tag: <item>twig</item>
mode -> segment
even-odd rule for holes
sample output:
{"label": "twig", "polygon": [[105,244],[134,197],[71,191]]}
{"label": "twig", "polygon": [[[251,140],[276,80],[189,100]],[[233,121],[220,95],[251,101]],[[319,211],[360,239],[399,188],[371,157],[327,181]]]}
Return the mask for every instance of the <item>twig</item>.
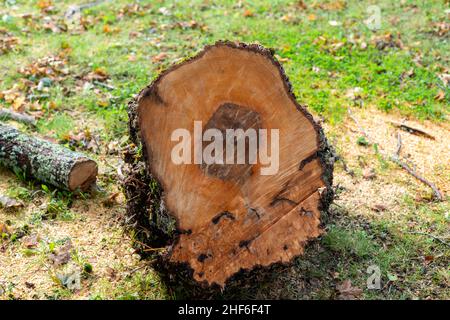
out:
{"label": "twig", "polygon": [[154,260],[146,261],[146,264],[142,266],[138,267],[134,269],[130,270],[126,276],[130,276],[138,271],[143,269],[147,267],[152,265],[152,264],[156,262],[156,259],[152,259]]}
{"label": "twig", "polygon": [[65,17],[69,19],[76,14],[76,13],[81,11],[95,6],[101,4],[105,2],[109,2],[111,0],[100,0],[96,1],[79,5],[72,5],[67,9],[65,13]]}
{"label": "twig", "polygon": [[419,135],[422,136],[435,140],[435,137],[427,132],[423,130],[413,127],[410,126],[402,122],[403,123],[393,122],[395,121],[390,121],[391,124],[396,127],[415,135]]}
{"label": "twig", "polygon": [[4,120],[9,119],[29,125],[36,126],[36,119],[33,117],[22,113],[18,113],[7,109],[0,109],[0,120]]}
{"label": "twig", "polygon": [[402,145],[402,141],[399,132],[397,135],[398,139],[397,150],[395,154],[393,156],[389,157],[390,160],[394,162],[401,167],[411,175],[423,183],[427,185],[432,189],[435,196],[439,201],[442,201],[443,199],[442,195],[436,186],[436,185],[421,176],[414,170],[405,163],[401,161],[399,157]]}
{"label": "twig", "polygon": [[416,179],[429,186],[433,191],[434,195],[437,200],[442,201],[443,197],[436,185],[418,174],[417,172],[412,169],[406,164],[402,162],[398,159],[398,158],[394,157],[389,158],[394,162],[396,163],[411,175],[416,178]]}
{"label": "twig", "polygon": [[362,134],[366,137],[370,144],[372,144],[370,136],[367,134],[363,127],[359,124],[358,120],[354,117],[352,112],[351,111],[349,107],[348,110],[348,114],[349,116],[355,123],[357,125],[360,132]]}
{"label": "twig", "polygon": [[336,161],[340,161],[342,163],[343,169],[344,171],[352,177],[356,176],[355,175],[354,171],[350,169],[349,168],[346,161],[345,160],[341,155],[337,155],[336,157]]}
{"label": "twig", "polygon": [[110,90],[115,90],[115,87],[111,85],[98,81],[93,81],[94,84],[107,89]]}
{"label": "twig", "polygon": [[450,246],[450,244],[440,238],[428,233],[422,232],[418,232],[412,231],[410,232],[406,232],[410,234],[415,234],[420,235],[427,236],[447,246]]}
{"label": "twig", "polygon": [[[397,145],[396,153],[392,155],[388,155],[382,154],[383,157],[388,159],[398,165],[415,178],[428,186],[433,190],[434,196],[438,201],[443,201],[443,196],[439,190],[436,185],[426,179],[420,175],[413,169],[405,163],[401,161],[399,155],[401,150],[402,144],[401,138],[398,133],[397,140],[398,140]],[[350,109],[348,109],[348,113],[350,118],[355,122],[358,127],[360,131],[367,139],[372,144],[370,137],[368,135],[362,126],[360,126],[358,121],[351,113]]]}
{"label": "twig", "polygon": [[402,141],[400,133],[397,133],[397,147],[395,155],[398,157],[400,156],[400,154],[402,146]]}

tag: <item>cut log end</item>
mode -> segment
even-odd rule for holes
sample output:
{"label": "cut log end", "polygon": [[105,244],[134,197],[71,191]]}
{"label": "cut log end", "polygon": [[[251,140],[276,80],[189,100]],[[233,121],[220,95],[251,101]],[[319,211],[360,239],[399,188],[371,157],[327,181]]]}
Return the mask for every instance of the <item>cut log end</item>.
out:
{"label": "cut log end", "polygon": [[68,185],[70,191],[77,191],[75,190],[87,191],[96,180],[96,178],[98,171],[97,165],[95,161],[88,159],[79,159],[74,165],[69,175],[69,181]]}
{"label": "cut log end", "polygon": [[[175,232],[169,232],[168,253],[164,258],[165,265],[187,265],[196,282],[224,286],[228,279],[240,271],[280,263],[287,263],[304,251],[305,243],[321,234],[321,213],[327,209],[332,197],[333,154],[320,127],[304,107],[298,105],[282,68],[269,51],[260,46],[218,42],[193,58],[166,71],[130,104],[130,133],[137,145],[142,144],[148,174],[158,182],[163,192],[149,191],[152,205],[149,211],[161,227],[161,216],[168,216],[175,220]],[[224,162],[211,164],[200,163],[176,164],[171,157],[174,144],[170,136],[181,127],[195,137],[196,122],[202,122],[201,135],[211,128],[224,135],[228,129],[257,130],[278,130],[279,137],[278,144],[279,157],[278,170],[266,175],[261,172],[267,165],[259,156],[255,163],[227,163],[222,155]],[[267,149],[269,157],[277,140],[272,135],[265,143],[258,144],[257,153]],[[246,154],[250,154],[251,147],[244,138]],[[201,151],[205,151],[210,143],[202,142]],[[195,146],[189,145],[191,153],[196,154]],[[139,208],[129,208],[134,216]],[[147,215],[148,211],[140,209],[140,214]],[[235,140],[234,147],[241,143]]]}

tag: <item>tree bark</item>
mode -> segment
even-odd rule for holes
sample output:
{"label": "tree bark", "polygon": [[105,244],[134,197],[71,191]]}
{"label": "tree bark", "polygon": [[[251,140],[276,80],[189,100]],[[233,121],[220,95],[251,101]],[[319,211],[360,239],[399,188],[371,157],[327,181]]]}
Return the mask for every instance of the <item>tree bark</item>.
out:
{"label": "tree bark", "polygon": [[97,165],[94,161],[79,153],[67,149],[59,145],[53,144],[47,141],[26,135],[11,127],[0,124],[0,165],[4,166],[16,172],[24,173],[26,177],[31,177],[65,190],[74,191],[78,190],[85,191],[95,182],[97,173]]}
{"label": "tree bark", "polygon": [[36,119],[33,117],[22,113],[18,113],[7,109],[0,109],[0,120],[6,120],[10,119],[19,122],[29,125],[34,126],[36,126]]}
{"label": "tree bark", "polygon": [[[158,270],[173,277],[189,279],[205,288],[213,285],[223,288],[240,274],[258,270],[273,270],[274,264],[286,264],[303,253],[306,242],[323,234],[321,222],[333,198],[332,179],[334,155],[319,124],[315,122],[309,112],[297,102],[285,73],[270,51],[258,45],[237,44],[229,42],[220,42],[205,48],[200,54],[164,72],[129,104],[129,124],[130,136],[134,144],[125,155],[128,171],[125,183],[128,215],[143,251],[156,257]],[[175,129],[184,128],[191,132],[195,131],[194,121],[203,121],[202,133],[211,128],[224,132],[228,129],[279,129],[279,171],[271,175],[261,175],[262,162],[239,164],[174,164],[171,157],[175,143],[170,138]],[[205,150],[205,143],[200,147]]]}

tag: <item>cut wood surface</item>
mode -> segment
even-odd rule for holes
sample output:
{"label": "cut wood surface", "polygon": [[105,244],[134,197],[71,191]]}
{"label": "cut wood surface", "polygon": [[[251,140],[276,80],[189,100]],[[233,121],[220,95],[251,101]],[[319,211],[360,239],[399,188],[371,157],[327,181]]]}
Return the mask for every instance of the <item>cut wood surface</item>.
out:
{"label": "cut wood surface", "polygon": [[83,191],[87,190],[96,179],[97,171],[97,166],[96,162],[79,153],[74,152],[59,145],[24,134],[14,128],[0,124],[0,165],[15,171],[24,173],[26,177],[31,177],[60,188],[71,191],[79,190]]}
{"label": "cut wood surface", "polygon": [[[303,252],[307,241],[322,235],[321,212],[326,211],[332,197],[332,180],[333,156],[321,129],[304,107],[297,103],[283,70],[270,51],[260,46],[218,42],[193,58],[166,71],[141,93],[130,105],[130,132],[136,143],[142,145],[148,172],[162,188],[161,197],[153,191],[150,213],[142,208],[129,207],[133,214],[150,214],[154,221],[167,215],[175,221],[175,231],[164,259],[166,264],[185,264],[197,282],[224,286],[227,280],[241,270],[250,270],[257,266],[269,266],[278,262],[287,263]],[[193,135],[195,121],[202,121],[203,129],[216,128],[223,132],[227,129],[279,129],[279,171],[272,175],[261,175],[260,170],[263,166],[259,161],[255,164],[175,164],[170,157],[175,144],[170,136],[177,128],[185,128]],[[269,154],[272,141],[267,141]]]}

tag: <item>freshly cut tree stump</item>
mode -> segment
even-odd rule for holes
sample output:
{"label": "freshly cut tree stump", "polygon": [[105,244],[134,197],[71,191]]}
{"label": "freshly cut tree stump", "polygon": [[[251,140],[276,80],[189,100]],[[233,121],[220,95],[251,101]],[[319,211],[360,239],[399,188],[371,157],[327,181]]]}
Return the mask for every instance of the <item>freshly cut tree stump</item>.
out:
{"label": "freshly cut tree stump", "polygon": [[65,190],[74,191],[78,190],[85,191],[96,181],[97,170],[97,166],[96,162],[79,153],[67,149],[59,145],[53,144],[47,141],[35,138],[22,133],[14,128],[0,124],[0,165],[8,168],[17,172],[23,172],[26,177],[31,177]]}
{"label": "freshly cut tree stump", "polygon": [[[333,196],[332,187],[333,154],[320,127],[306,109],[297,102],[285,73],[270,51],[258,45],[237,44],[229,42],[219,42],[205,48],[200,54],[164,72],[129,104],[130,134],[137,149],[142,148],[145,167],[136,158],[138,154],[128,153],[126,159],[130,166],[125,185],[128,202],[128,213],[138,230],[139,240],[149,246],[158,247],[158,265],[168,272],[179,272],[183,267],[197,284],[207,287],[213,284],[223,287],[233,275],[244,270],[260,269],[278,263],[288,263],[303,253],[306,243],[322,234],[321,213],[326,212]],[[261,174],[268,165],[258,157],[256,163],[197,163],[194,155],[204,153],[213,139],[184,145],[194,159],[189,165],[173,158],[183,153],[178,149],[181,139],[173,141],[178,129],[182,128],[194,139],[198,130],[195,125],[202,121],[201,134],[214,127],[224,135],[228,129],[266,129],[268,133],[266,144],[258,142],[257,152],[267,148],[269,157],[277,139],[269,133],[276,128],[279,133],[279,167],[275,173]],[[251,141],[244,138],[246,152],[251,153]],[[243,140],[236,139],[233,146],[238,146]],[[223,154],[211,152],[223,159]],[[147,253],[154,249],[145,248]]]}

